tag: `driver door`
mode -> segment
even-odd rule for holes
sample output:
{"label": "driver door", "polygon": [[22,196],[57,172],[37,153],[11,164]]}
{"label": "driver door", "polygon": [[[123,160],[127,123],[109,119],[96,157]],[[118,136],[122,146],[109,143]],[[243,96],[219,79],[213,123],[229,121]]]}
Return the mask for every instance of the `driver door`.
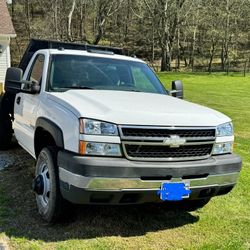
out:
{"label": "driver door", "polygon": [[[22,93],[18,93],[15,98],[14,113],[15,120],[14,121],[14,129],[16,138],[21,146],[27,150],[30,154],[35,155],[34,150],[34,135],[37,116],[37,112],[39,108],[40,103],[39,98],[39,94]],[[38,54],[35,58],[29,71],[27,75],[25,73],[23,81],[24,80],[30,81],[37,84],[38,83],[41,87],[44,66],[45,56],[42,54]],[[22,88],[25,89],[31,88],[23,83]]]}

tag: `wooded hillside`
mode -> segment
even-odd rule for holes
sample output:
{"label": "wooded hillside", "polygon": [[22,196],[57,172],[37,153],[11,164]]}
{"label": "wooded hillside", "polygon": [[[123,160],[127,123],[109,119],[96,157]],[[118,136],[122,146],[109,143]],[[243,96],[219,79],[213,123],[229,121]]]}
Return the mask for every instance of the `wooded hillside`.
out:
{"label": "wooded hillside", "polygon": [[143,0],[52,0],[13,0],[9,6],[17,36],[12,42],[12,56],[14,65],[18,63],[29,38],[49,39],[106,45],[126,48],[130,53],[145,59],[157,70],[167,71],[176,70],[223,71],[232,70],[239,71],[247,70],[249,66],[250,50],[250,0]]}

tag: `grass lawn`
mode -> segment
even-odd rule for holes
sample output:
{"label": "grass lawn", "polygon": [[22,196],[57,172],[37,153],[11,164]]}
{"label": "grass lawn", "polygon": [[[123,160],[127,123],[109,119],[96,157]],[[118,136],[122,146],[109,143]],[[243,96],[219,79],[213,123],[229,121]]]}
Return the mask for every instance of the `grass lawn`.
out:
{"label": "grass lawn", "polygon": [[[52,227],[45,224],[37,214],[32,193],[30,189],[30,185],[34,170],[34,161],[28,156],[22,161],[0,172],[0,239],[7,239],[9,245],[14,249],[238,249],[250,249],[250,108],[250,76],[244,77],[237,75],[225,76],[221,74],[206,75],[208,74],[158,73],[159,77],[168,89],[172,80],[179,79],[183,81],[185,99],[213,108],[226,114],[232,118],[234,123],[236,136],[235,151],[243,157],[243,167],[239,181],[237,185],[230,194],[213,198],[211,202],[203,208],[195,212],[181,212],[177,210],[166,210],[161,207],[153,205],[116,207],[100,206],[86,207],[76,207],[70,220]],[[14,149],[14,154],[26,155],[21,149]]]}

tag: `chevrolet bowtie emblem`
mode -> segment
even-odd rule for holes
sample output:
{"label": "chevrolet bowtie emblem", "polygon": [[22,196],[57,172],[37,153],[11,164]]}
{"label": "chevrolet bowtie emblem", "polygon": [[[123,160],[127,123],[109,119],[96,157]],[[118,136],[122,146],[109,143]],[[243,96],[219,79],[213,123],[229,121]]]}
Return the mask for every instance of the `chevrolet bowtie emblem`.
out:
{"label": "chevrolet bowtie emblem", "polygon": [[175,135],[170,135],[170,137],[169,138],[165,138],[163,141],[164,145],[167,145],[174,148],[179,147],[184,144],[186,143],[186,139],[182,138],[179,137],[181,136]]}

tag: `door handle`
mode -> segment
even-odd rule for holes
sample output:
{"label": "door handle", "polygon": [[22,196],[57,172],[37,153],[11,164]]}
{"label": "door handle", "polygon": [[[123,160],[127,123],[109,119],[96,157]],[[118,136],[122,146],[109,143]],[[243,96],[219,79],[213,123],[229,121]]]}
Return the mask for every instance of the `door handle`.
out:
{"label": "door handle", "polygon": [[16,103],[19,105],[21,101],[21,97],[19,97],[21,96],[17,97]]}

